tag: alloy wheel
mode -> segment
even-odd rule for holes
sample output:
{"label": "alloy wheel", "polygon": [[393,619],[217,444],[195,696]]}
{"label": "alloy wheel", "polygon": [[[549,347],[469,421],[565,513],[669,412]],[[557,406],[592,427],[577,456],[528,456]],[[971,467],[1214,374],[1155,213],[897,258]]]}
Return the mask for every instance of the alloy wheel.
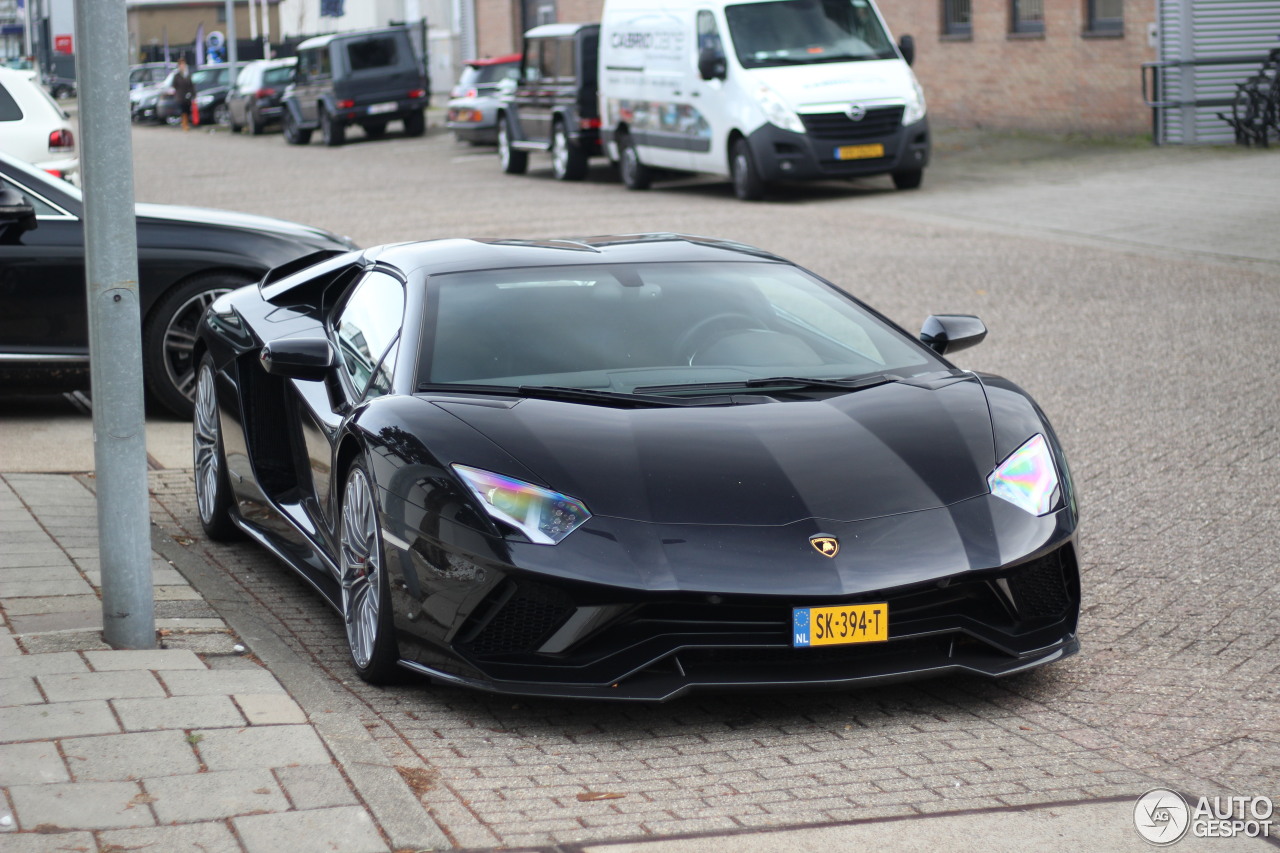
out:
{"label": "alloy wheel", "polygon": [[203,523],[210,524],[214,519],[217,490],[220,476],[219,441],[219,423],[212,370],[206,362],[200,369],[195,394],[195,408],[193,422],[193,451],[195,474],[195,489],[198,512]]}
{"label": "alloy wheel", "polygon": [[172,385],[190,400],[195,392],[197,366],[193,359],[194,347],[196,340],[196,328],[207,307],[219,297],[229,292],[231,288],[216,288],[198,293],[180,305],[169,318],[163,337],[163,353],[166,372]]}
{"label": "alloy wheel", "polygon": [[381,563],[376,512],[370,485],[364,471],[357,467],[352,470],[345,489],[340,539],[341,577],[343,614],[351,653],[355,664],[361,668],[368,667],[373,658],[378,637],[381,601]]}

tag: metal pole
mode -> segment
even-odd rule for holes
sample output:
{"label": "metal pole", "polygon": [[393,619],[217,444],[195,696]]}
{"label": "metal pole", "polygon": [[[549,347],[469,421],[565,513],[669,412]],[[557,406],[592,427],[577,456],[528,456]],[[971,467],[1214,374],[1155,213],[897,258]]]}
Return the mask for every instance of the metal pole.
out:
{"label": "metal pole", "polygon": [[155,624],[152,579],[138,281],[137,242],[130,121],[128,105],[127,30],[125,0],[75,0],[76,31],[83,35],[78,46],[78,67],[86,270],[104,639],[115,648],[146,649],[155,648]]}
{"label": "metal pole", "polygon": [[33,19],[32,0],[27,0],[24,4],[24,57],[30,57],[34,54],[32,33],[33,25]]}
{"label": "metal pole", "polygon": [[237,32],[235,14],[235,0],[225,0],[227,24],[227,59],[230,70],[230,85],[234,86],[238,75],[237,62],[238,64]]}

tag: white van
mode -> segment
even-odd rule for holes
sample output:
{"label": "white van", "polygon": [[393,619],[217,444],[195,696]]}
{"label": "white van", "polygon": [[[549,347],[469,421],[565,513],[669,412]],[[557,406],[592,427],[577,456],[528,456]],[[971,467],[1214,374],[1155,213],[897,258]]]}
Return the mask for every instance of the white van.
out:
{"label": "white van", "polygon": [[605,0],[599,48],[599,92],[602,139],[610,159],[619,162],[624,183],[631,189],[647,189],[655,167],[731,177],[737,197],[747,200],[761,199],[769,181],[825,179],[890,174],[899,190],[918,187],[931,152],[923,92],[909,66],[914,50],[910,35],[896,47],[873,0]]}

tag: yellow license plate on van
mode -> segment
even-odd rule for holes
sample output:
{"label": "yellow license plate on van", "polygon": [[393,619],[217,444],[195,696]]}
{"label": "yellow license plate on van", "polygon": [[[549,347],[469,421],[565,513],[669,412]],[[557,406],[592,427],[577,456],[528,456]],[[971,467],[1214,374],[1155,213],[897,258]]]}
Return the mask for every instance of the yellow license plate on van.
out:
{"label": "yellow license plate on van", "polygon": [[879,158],[884,156],[884,146],[879,144],[843,146],[836,148],[836,160],[850,160]]}
{"label": "yellow license plate on van", "polygon": [[888,609],[887,602],[830,607],[811,607],[793,608],[793,647],[803,647],[878,642],[888,641]]}

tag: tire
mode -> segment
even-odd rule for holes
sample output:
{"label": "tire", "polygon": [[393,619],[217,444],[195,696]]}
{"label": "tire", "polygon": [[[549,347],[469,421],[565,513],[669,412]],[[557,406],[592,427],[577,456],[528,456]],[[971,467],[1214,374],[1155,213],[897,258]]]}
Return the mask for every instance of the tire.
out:
{"label": "tire", "polygon": [[327,110],[322,109],[321,113],[320,126],[323,144],[329,147],[335,147],[342,146],[345,142],[345,127],[341,120],[336,118]]}
{"label": "tire", "polygon": [[766,184],[760,177],[746,139],[738,139],[732,147],[730,162],[730,171],[735,195],[742,201],[759,201],[765,196]]}
{"label": "tire", "polygon": [[343,619],[353,666],[361,679],[372,684],[382,684],[393,680],[398,671],[399,654],[391,616],[390,593],[380,529],[376,488],[364,459],[356,459],[345,476],[339,527],[338,546]]}
{"label": "tire", "polygon": [[[215,106],[213,114],[213,123],[219,126],[231,128],[232,127],[229,109],[225,103]],[[238,132],[238,127],[232,129]]]}
{"label": "tire", "polygon": [[426,128],[426,123],[424,111],[416,110],[403,118],[405,136],[412,138],[420,137],[425,134]]}
{"label": "tire", "polygon": [[263,126],[254,109],[251,107],[246,110],[246,124],[249,134],[255,136],[262,135],[263,131]]}
{"label": "tire", "polygon": [[299,127],[296,118],[291,110],[286,106],[282,123],[282,132],[286,143],[294,145],[308,145],[311,140],[312,130]]}
{"label": "tire", "polygon": [[557,120],[554,125],[552,139],[552,152],[553,172],[555,179],[563,181],[573,181],[580,180],[586,175],[588,158],[582,148],[569,138],[563,121]]}
{"label": "tire", "polygon": [[361,126],[366,136],[371,139],[380,139],[386,134],[387,122],[364,122]]}
{"label": "tire", "polygon": [[618,140],[619,156],[619,170],[622,181],[627,188],[633,190],[646,190],[650,188],[652,180],[652,171],[641,161],[637,150],[627,134],[622,134]]}
{"label": "tire", "polygon": [[498,151],[500,163],[503,172],[507,174],[523,174],[527,171],[528,157],[527,152],[514,149],[511,144],[511,132],[508,118],[504,115],[499,117],[498,124]]}
{"label": "tire", "polygon": [[923,169],[917,169],[895,172],[891,175],[895,188],[899,190],[911,190],[919,188],[921,186],[923,175]]}
{"label": "tire", "polygon": [[222,439],[218,404],[216,399],[214,366],[211,357],[206,354],[200,363],[195,394],[195,408],[193,420],[193,457],[195,477],[195,492],[198,516],[202,527],[209,539],[222,542],[243,538],[241,532],[232,520],[231,513],[235,500],[230,488]]}
{"label": "tire", "polygon": [[220,295],[251,282],[249,278],[226,273],[207,273],[190,277],[171,288],[157,302],[148,315],[143,326],[143,360],[146,385],[155,401],[174,414],[185,419],[192,418],[198,366],[193,360],[196,329],[205,309]]}

